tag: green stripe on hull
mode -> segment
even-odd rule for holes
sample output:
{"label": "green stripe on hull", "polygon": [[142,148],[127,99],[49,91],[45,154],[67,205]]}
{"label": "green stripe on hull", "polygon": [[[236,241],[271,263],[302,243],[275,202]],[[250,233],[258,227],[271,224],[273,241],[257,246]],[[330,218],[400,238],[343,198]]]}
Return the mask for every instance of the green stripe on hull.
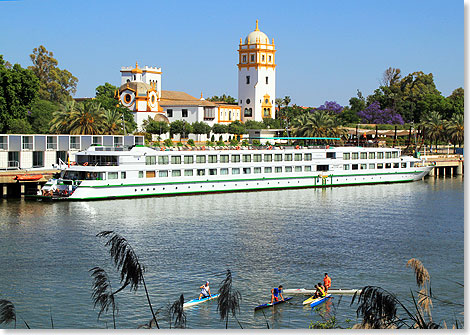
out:
{"label": "green stripe on hull", "polygon": [[[157,183],[134,184],[108,185],[84,185],[78,186],[81,188],[101,188],[124,187],[140,187],[158,185],[164,185],[187,184],[207,183],[228,182],[241,182],[252,181],[273,180],[296,179],[318,179],[323,177],[315,175],[316,176],[302,176],[284,177],[262,178],[239,179],[219,180],[211,180],[189,181],[177,181]],[[402,172],[384,173],[362,174],[336,175],[327,175],[326,178],[345,177],[362,177],[367,176],[386,175],[409,174],[419,174],[424,171],[413,171],[411,172]]]}
{"label": "green stripe on hull", "polygon": [[[119,198],[153,197],[162,196],[172,196],[193,194],[216,193],[234,192],[253,191],[276,190],[284,189],[307,188],[325,188],[329,187],[352,186],[366,185],[395,183],[410,182],[415,181],[412,179],[404,179],[406,180],[386,181],[367,182],[349,183],[329,184],[321,185],[301,185],[265,187],[257,188],[230,189],[222,190],[211,190],[195,191],[167,193],[139,194],[120,195],[105,197],[97,197],[75,198],[67,198],[67,200],[72,200],[76,201],[81,200],[107,200]],[[130,186],[129,184],[124,186]]]}

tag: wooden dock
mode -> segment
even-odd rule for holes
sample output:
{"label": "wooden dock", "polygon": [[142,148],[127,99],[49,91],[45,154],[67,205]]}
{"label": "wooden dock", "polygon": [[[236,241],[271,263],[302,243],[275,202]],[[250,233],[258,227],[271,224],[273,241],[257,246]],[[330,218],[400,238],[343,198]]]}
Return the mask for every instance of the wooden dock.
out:
{"label": "wooden dock", "polygon": [[[3,198],[19,198],[27,194],[36,194],[37,192],[54,174],[59,172],[61,170],[53,169],[48,169],[46,170],[12,170],[0,171],[0,196]],[[14,179],[18,175],[34,175],[36,174],[41,174],[43,177],[37,180],[31,181],[20,181]]]}

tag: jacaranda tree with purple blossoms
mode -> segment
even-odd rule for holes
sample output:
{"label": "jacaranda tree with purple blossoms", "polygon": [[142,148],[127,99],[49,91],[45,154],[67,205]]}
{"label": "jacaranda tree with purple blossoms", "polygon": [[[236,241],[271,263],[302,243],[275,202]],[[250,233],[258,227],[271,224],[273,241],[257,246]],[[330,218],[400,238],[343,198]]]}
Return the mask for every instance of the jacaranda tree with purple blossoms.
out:
{"label": "jacaranda tree with purple blossoms", "polygon": [[385,108],[384,110],[380,109],[380,104],[376,100],[363,110],[358,113],[358,115],[361,119],[363,123],[384,124],[404,124],[404,121],[401,115],[392,110],[393,109]]}
{"label": "jacaranda tree with purple blossoms", "polygon": [[318,110],[325,111],[329,111],[334,113],[337,114],[341,113],[343,111],[344,107],[340,105],[335,101],[325,101],[325,103],[316,109]]}

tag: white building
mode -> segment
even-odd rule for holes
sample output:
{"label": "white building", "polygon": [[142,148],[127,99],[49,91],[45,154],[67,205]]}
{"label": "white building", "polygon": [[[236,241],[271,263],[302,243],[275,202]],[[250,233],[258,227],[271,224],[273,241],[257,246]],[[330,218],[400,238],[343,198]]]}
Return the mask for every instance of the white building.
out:
{"label": "white building", "polygon": [[265,118],[275,118],[275,53],[274,38],[270,44],[267,35],[258,29],[258,21],[256,21],[256,29],[247,36],[243,44],[240,38],[239,52],[238,75],[238,97],[241,108],[243,122],[250,120],[261,121]]}

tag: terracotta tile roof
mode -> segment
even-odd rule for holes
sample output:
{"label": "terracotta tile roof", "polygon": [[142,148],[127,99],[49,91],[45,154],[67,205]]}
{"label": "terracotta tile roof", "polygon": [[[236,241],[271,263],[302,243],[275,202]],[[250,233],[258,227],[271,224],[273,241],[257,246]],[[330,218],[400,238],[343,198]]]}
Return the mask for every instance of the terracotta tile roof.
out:
{"label": "terracotta tile roof", "polygon": [[171,106],[193,106],[214,107],[218,107],[215,103],[208,101],[204,100],[200,100],[184,92],[161,90],[161,97],[159,102],[160,106],[168,107]]}

